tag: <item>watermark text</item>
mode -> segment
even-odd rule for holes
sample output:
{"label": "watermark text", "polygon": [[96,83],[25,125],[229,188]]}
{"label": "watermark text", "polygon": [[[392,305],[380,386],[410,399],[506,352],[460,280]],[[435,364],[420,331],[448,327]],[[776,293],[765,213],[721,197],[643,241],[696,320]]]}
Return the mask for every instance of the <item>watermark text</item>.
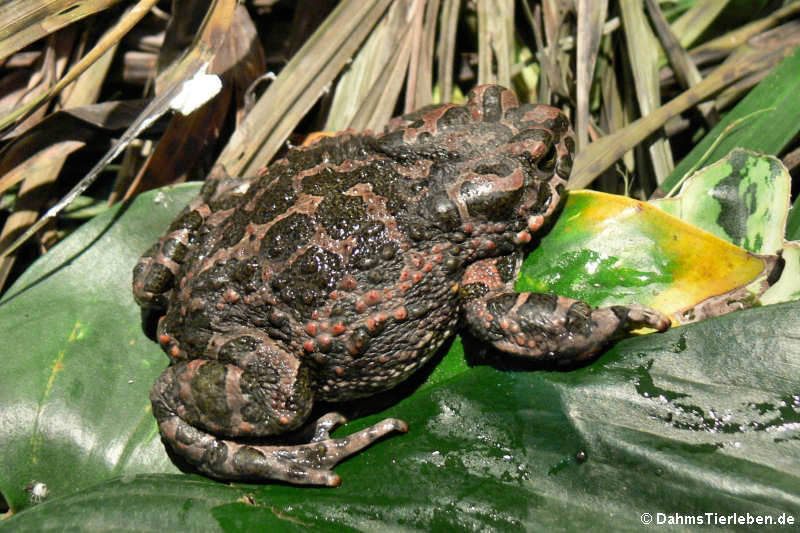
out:
{"label": "watermark text", "polygon": [[763,525],[793,525],[798,524],[798,519],[791,514],[783,513],[772,515],[748,513],[722,513],[710,512],[690,514],[656,512],[657,513],[641,513],[640,518],[643,525],[708,525],[715,526],[748,525],[756,526]]}

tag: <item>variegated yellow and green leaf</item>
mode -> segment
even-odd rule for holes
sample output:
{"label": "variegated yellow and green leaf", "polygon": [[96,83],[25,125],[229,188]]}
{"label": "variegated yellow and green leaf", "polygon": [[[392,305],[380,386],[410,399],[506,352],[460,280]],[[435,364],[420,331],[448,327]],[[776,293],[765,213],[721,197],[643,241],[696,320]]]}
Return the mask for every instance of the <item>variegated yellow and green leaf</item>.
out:
{"label": "variegated yellow and green leaf", "polygon": [[685,221],[702,228],[751,252],[761,254],[781,254],[785,264],[780,279],[759,298],[760,304],[770,304],[800,298],[800,243],[784,241],[786,223],[790,207],[791,177],[787,169],[778,158],[742,149],[735,149],[723,159],[696,172],[683,185],[679,194],[674,197],[649,202]]}
{"label": "variegated yellow and green leaf", "polygon": [[783,248],[784,229],[790,202],[791,176],[779,159],[742,149],[736,149],[723,159],[696,172],[682,187],[679,194],[674,197],[653,201],[651,203],[686,222],[695,225],[753,253],[774,254]]}
{"label": "variegated yellow and green leaf", "polygon": [[553,228],[525,262],[517,289],[556,293],[586,301],[594,305],[610,305],[636,302],[656,308],[670,316],[675,323],[682,323],[749,306],[765,287],[763,282],[774,266],[774,259],[753,254],[646,203],[619,196],[590,191],[571,192],[562,213]]}

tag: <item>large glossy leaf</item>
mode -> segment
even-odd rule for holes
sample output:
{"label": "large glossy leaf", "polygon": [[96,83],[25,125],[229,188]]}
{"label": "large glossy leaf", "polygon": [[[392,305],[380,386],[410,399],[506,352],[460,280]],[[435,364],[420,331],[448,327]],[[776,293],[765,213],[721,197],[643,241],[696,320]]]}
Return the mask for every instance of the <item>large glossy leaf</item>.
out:
{"label": "large glossy leaf", "polygon": [[[129,205],[96,218],[37,263],[12,287],[0,306],[0,330],[15,332],[7,337],[0,386],[0,488],[16,512],[28,505],[30,494],[23,487],[37,481],[50,489],[43,503],[9,518],[0,528],[7,531],[62,529],[98,529],[231,531],[316,529],[523,530],[634,530],[640,526],[640,514],[750,513],[774,517],[800,510],[800,304],[793,303],[750,310],[657,334],[624,341],[592,365],[568,373],[515,368],[472,343],[456,342],[425,383],[390,408],[352,422],[337,433],[350,433],[389,415],[404,418],[411,424],[410,433],[383,441],[337,467],[345,482],[339,489],[313,489],[284,486],[226,485],[177,472],[163,450],[148,408],[147,389],[167,361],[156,344],[144,336],[139,313],[129,294],[130,272],[135,260],[197,189],[194,185],[143,195]],[[377,409],[379,405],[364,401],[361,407]]]}
{"label": "large glossy leaf", "polygon": [[197,193],[197,186],[183,186],[167,193],[159,193],[99,216],[38,261],[5,294],[0,305],[0,331],[14,333],[4,337],[3,371],[0,375],[0,489],[13,510],[27,503],[26,484],[45,482],[53,496],[60,495],[102,480],[116,472],[176,471],[165,455],[147,403],[148,390],[167,362],[142,332],[142,318],[130,295],[131,269],[136,259],[164,229],[170,218]]}

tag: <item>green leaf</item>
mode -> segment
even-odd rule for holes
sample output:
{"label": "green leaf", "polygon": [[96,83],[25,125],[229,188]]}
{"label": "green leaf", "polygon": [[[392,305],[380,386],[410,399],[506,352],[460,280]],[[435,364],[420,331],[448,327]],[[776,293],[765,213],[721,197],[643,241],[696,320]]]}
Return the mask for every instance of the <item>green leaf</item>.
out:
{"label": "green leaf", "polygon": [[[677,166],[660,187],[665,191],[670,191],[687,172],[701,164],[705,166],[717,161],[725,156],[735,148],[744,148],[762,153],[776,155],[800,130],[800,108],[797,104],[797,95],[800,90],[800,46],[786,58],[717,124],[693,149]],[[758,113],[743,120],[726,131],[731,124],[754,113]]]}
{"label": "green leaf", "polygon": [[[0,305],[0,329],[15,332],[7,337],[0,386],[0,488],[15,513],[0,526],[3,531],[91,530],[126,529],[133,531],[374,530],[462,530],[533,531],[639,530],[641,513],[722,516],[749,513],[777,518],[800,507],[800,302],[758,308],[622,342],[589,366],[568,373],[521,368],[471,342],[456,342],[425,383],[383,411],[356,420],[336,433],[343,436],[392,415],[410,422],[410,433],[387,439],[336,467],[344,482],[338,489],[299,488],[283,485],[229,485],[178,472],[165,454],[148,409],[147,390],[167,361],[157,344],[143,335],[141,318],[130,294],[130,274],[135,261],[199,187],[192,185],[148,194],[97,217],[36,263],[11,289]],[[39,481],[50,490],[44,502],[25,511],[30,496],[23,486]],[[373,401],[361,401],[361,407],[378,409]]]}

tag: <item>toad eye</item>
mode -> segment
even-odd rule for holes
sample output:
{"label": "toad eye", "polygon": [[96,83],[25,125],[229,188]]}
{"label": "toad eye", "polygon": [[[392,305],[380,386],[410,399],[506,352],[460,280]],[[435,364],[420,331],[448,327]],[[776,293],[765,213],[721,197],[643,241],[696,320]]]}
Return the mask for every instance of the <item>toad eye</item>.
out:
{"label": "toad eye", "polygon": [[441,116],[436,125],[444,129],[451,127],[467,125],[472,122],[472,117],[470,112],[462,106],[455,106],[446,110],[442,116]]}
{"label": "toad eye", "polygon": [[555,145],[551,143],[549,146],[548,151],[538,160],[537,165],[540,170],[543,170],[549,172],[554,170],[557,159],[557,153]]}
{"label": "toad eye", "polygon": [[511,161],[503,159],[495,159],[482,162],[473,169],[475,173],[483,175],[492,174],[502,177],[506,176],[512,173],[515,167],[514,163]]}
{"label": "toad eye", "polygon": [[[510,140],[510,144],[517,144],[521,146],[517,150],[522,154],[525,165],[530,167],[534,167],[540,171],[550,173],[554,170],[558,157],[555,140],[552,133],[549,130],[541,128],[530,128],[521,131],[515,135]],[[547,149],[542,155],[537,157],[532,154],[536,153],[540,153],[543,144]]]}

